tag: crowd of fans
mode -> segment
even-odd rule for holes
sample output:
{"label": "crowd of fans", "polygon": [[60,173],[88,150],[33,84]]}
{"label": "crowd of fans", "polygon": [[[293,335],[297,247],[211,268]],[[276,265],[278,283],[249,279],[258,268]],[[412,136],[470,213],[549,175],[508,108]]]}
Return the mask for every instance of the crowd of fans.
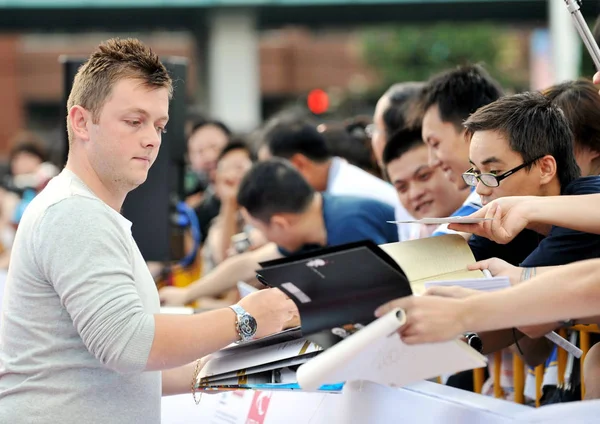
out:
{"label": "crowd of fans", "polygon": [[[532,319],[494,305],[510,306],[504,298],[457,289],[437,289],[418,299],[404,299],[392,304],[428,313],[430,327],[415,321],[401,332],[408,342],[440,340],[468,331],[480,331],[485,355],[505,351],[501,384],[506,398],[511,398],[512,388],[510,353],[521,355],[530,367],[546,363],[543,401],[552,402],[557,389],[556,350],[542,335],[573,322],[562,322],[580,317],[584,323],[593,323],[598,298],[585,299],[578,276],[598,269],[596,261],[567,265],[600,257],[600,226],[595,216],[595,204],[600,202],[600,100],[597,87],[589,80],[568,81],[540,91],[506,95],[500,85],[481,66],[468,65],[444,71],[426,81],[395,84],[380,97],[371,120],[356,116],[340,121],[318,122],[307,115],[285,112],[273,117],[251,136],[235,135],[223,121],[203,119],[191,123],[187,136],[186,203],[197,212],[201,234],[200,279],[184,287],[166,286],[158,292],[163,306],[192,305],[203,310],[239,301],[238,281],[261,287],[254,277],[260,262],[296,254],[311,249],[368,239],[378,244],[458,233],[466,238],[477,261],[473,268],[489,269],[493,275],[508,275],[516,288],[507,290],[521,307],[532,312]],[[24,207],[59,170],[49,163],[42,144],[31,134],[24,134],[15,141],[10,156],[10,168],[0,191],[0,267],[8,267],[13,236]],[[495,217],[494,221],[476,225],[441,225],[391,224],[387,221],[469,215]],[[592,347],[585,363],[587,398],[600,397],[600,380],[592,378],[600,371],[599,349]],[[445,383],[470,390],[472,386],[471,372],[451,376]],[[588,307],[561,310],[561,298],[569,293],[572,298],[565,305],[596,301]],[[548,300],[548,309],[535,306],[544,299]],[[478,318],[462,316],[471,310]],[[489,311],[475,306],[479,304],[489,305]],[[535,399],[534,388],[525,389]]]}

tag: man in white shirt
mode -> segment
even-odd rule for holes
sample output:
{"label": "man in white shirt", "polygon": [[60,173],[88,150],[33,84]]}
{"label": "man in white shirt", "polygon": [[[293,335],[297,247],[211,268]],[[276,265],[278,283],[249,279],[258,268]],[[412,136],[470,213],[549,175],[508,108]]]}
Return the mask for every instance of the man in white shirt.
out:
{"label": "man in white shirt", "polygon": [[[332,195],[347,195],[370,198],[384,202],[394,207],[396,220],[406,220],[411,219],[410,215],[400,203],[392,185],[378,178],[338,157],[333,157],[330,153],[325,138],[311,123],[306,120],[283,116],[275,118],[266,125],[262,138],[263,144],[259,151],[259,160],[266,160],[273,156],[288,159],[300,172],[314,189]],[[405,225],[398,225],[399,240],[407,240],[410,228]]]}

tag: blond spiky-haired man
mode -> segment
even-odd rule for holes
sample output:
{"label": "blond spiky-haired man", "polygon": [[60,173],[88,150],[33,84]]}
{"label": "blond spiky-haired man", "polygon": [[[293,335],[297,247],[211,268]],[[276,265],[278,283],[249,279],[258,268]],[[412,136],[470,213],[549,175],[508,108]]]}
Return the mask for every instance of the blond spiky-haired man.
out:
{"label": "blond spiky-haired man", "polygon": [[280,330],[295,312],[294,304],[276,289],[264,290],[245,298],[233,307],[190,316],[160,315],[158,294],[154,282],[131,234],[131,223],[119,213],[127,193],[143,183],[158,153],[168,116],[172,85],[168,72],[153,51],[136,39],[112,39],[100,45],[77,73],[68,102],[69,155],[66,167],[28,206],[16,234],[0,320],[0,423],[160,423],[160,395],[189,392],[196,369],[195,360],[240,339],[263,336]]}

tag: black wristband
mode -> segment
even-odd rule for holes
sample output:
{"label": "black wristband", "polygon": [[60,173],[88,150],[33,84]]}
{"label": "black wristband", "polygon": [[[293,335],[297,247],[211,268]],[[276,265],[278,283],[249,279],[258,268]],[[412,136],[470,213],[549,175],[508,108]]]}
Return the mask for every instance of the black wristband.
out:
{"label": "black wristband", "polygon": [[483,349],[483,344],[481,339],[477,333],[465,333],[464,336],[468,345],[480,353],[482,353]]}

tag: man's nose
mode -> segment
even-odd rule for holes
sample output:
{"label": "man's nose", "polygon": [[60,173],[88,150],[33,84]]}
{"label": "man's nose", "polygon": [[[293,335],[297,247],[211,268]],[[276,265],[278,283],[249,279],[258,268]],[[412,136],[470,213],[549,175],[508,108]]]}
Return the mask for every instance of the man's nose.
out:
{"label": "man's nose", "polygon": [[162,137],[162,131],[156,129],[156,128],[149,126],[149,130],[145,131],[142,141],[143,146],[146,148],[150,148],[159,147],[161,143]]}
{"label": "man's nose", "polygon": [[482,197],[487,197],[491,195],[493,191],[493,189],[485,185],[479,180],[476,186],[476,192]]}
{"label": "man's nose", "polygon": [[428,165],[431,167],[436,167],[440,165],[441,163],[435,151],[430,147],[428,147]]}

